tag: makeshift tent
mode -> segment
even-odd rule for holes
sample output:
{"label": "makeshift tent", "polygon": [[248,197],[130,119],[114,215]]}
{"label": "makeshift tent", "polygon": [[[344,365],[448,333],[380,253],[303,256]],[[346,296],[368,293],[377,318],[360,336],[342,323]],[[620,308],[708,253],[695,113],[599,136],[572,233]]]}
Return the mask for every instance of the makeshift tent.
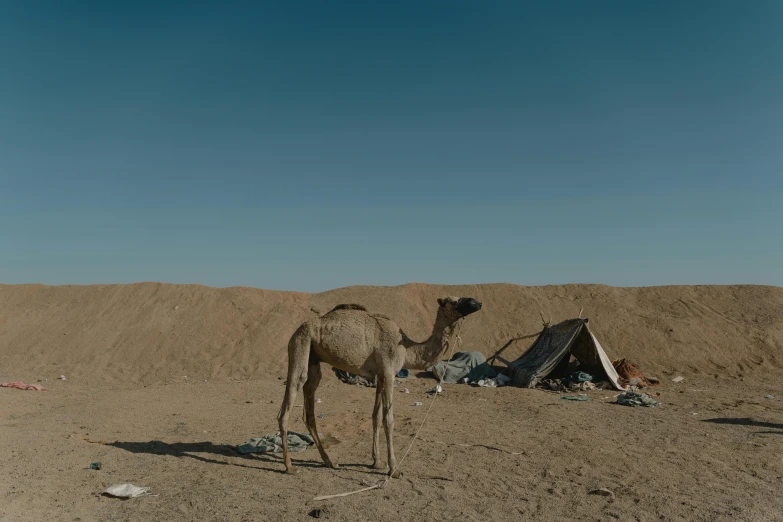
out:
{"label": "makeshift tent", "polygon": [[546,326],[531,347],[520,357],[509,365],[508,369],[503,372],[509,376],[513,385],[530,388],[535,387],[544,377],[557,378],[566,376],[571,356],[579,362],[579,370],[592,374],[594,381],[607,380],[618,390],[625,390],[611,362],[598,341],[587,326],[588,318],[567,320],[553,326]]}

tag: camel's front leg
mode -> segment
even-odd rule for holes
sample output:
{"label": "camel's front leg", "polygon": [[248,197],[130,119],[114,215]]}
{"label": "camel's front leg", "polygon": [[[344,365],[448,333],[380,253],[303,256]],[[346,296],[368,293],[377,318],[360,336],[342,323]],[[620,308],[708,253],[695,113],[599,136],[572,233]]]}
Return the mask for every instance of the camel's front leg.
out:
{"label": "camel's front leg", "polygon": [[401,475],[397,469],[397,462],[394,454],[393,439],[394,424],[393,413],[393,393],[394,373],[389,373],[384,375],[383,379],[379,381],[381,387],[381,391],[383,403],[383,418],[387,444],[389,475],[392,477],[397,478]]}
{"label": "camel's front leg", "polygon": [[383,465],[380,456],[380,436],[381,414],[382,398],[380,382],[377,382],[376,387],[376,396],[373,414],[373,445],[372,449],[373,459],[373,463],[372,467],[375,469],[383,469]]}

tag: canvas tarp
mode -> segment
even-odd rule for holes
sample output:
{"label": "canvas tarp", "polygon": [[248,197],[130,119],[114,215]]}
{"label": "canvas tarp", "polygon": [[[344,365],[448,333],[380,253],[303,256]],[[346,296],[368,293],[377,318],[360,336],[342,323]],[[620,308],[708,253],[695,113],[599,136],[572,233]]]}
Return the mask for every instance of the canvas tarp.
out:
{"label": "canvas tarp", "polygon": [[606,379],[618,390],[626,389],[620,384],[618,375],[596,337],[590,331],[587,325],[588,319],[569,319],[556,325],[546,327],[533,344],[521,357],[512,363],[506,372],[512,379],[511,384],[518,386],[531,388],[536,386],[540,381],[550,375],[558,376],[565,375],[572,355],[579,363],[579,369],[593,375],[596,380]]}

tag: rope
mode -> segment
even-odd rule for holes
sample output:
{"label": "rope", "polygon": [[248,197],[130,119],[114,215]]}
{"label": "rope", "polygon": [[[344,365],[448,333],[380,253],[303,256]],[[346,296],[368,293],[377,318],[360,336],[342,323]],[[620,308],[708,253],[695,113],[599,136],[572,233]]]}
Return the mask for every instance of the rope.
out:
{"label": "rope", "polygon": [[[426,421],[430,413],[438,395],[437,387],[436,390],[433,394],[430,405],[420,425],[415,433],[413,438],[407,448],[396,469],[391,471],[392,473],[400,469],[404,461],[411,449]],[[446,360],[446,366],[443,371],[438,376],[439,381],[438,386],[439,388],[443,383],[443,376],[445,374],[449,364],[452,350],[452,343],[449,343],[449,353]],[[459,319],[457,326],[457,330],[455,338],[455,343],[461,346],[462,342],[460,334],[462,319]],[[392,477],[391,473],[379,488],[384,488]]]}

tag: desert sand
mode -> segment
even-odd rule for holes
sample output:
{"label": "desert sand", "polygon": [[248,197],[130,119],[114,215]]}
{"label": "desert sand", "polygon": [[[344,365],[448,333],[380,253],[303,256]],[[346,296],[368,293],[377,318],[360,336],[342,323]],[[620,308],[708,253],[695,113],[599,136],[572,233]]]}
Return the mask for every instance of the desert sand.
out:
{"label": "desert sand", "polygon": [[[153,283],[82,286],[0,285],[0,381],[41,382],[48,391],[0,390],[0,520],[309,520],[315,508],[328,520],[724,520],[783,520],[783,288],[755,286],[696,286],[621,288],[596,285],[529,287],[501,284],[453,286],[348,287],[318,294]],[[631,359],[648,375],[661,378],[659,408],[632,408],[614,404],[615,392],[591,391],[589,402],[565,402],[559,393],[512,388],[483,389],[447,384],[402,467],[404,475],[380,490],[314,503],[312,497],[347,492],[380,482],[385,476],[371,469],[371,414],[375,390],[341,384],[327,367],[318,395],[319,430],[330,439],[330,454],[340,460],[341,470],[324,468],[315,449],[293,455],[300,474],[285,476],[280,455],[240,456],[233,448],[249,438],[277,431],[276,415],[283,396],[288,338],[304,319],[341,303],[356,303],[393,318],[414,340],[427,338],[440,296],[471,296],[483,301],[484,309],[466,319],[461,331],[463,349],[492,354],[510,338],[539,332],[542,317],[555,322],[583,314],[610,357]],[[395,391],[395,444],[400,458],[430,405],[424,391],[434,386],[431,378],[411,377]],[[125,482],[150,488],[152,495],[124,501],[95,495],[107,486]],[[509,349],[511,359],[523,352],[531,338]],[[305,432],[298,408],[291,429]],[[613,497],[589,494],[600,487],[612,491]],[[103,462],[99,472],[88,468],[93,461]]]}

